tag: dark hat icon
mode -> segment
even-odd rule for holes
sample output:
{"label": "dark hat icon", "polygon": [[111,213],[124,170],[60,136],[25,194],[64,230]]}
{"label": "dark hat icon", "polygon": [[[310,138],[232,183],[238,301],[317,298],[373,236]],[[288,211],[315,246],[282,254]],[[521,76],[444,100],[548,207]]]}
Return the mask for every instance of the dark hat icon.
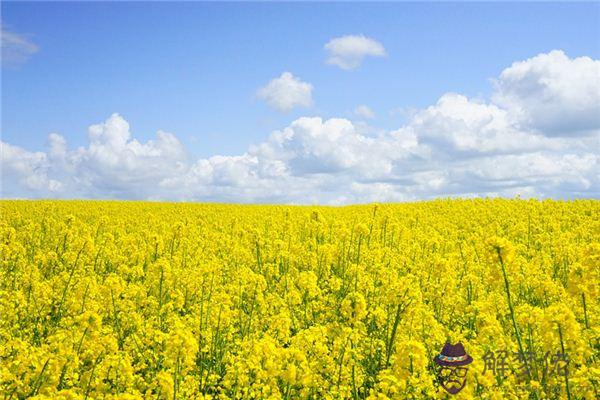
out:
{"label": "dark hat icon", "polygon": [[439,365],[449,367],[458,366],[462,366],[470,364],[473,360],[471,356],[467,354],[462,344],[460,342],[453,345],[447,342],[444,346],[440,354],[434,357],[433,361]]}

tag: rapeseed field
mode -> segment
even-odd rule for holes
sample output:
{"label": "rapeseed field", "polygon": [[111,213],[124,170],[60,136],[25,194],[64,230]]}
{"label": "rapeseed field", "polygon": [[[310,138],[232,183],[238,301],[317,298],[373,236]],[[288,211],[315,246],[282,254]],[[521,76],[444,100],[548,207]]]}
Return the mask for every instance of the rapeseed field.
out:
{"label": "rapeseed field", "polygon": [[[598,294],[600,278],[600,202],[595,200],[557,201],[481,199],[331,207],[309,206],[257,206],[169,203],[81,201],[0,201],[0,399],[404,399],[441,398],[514,399],[597,399],[600,391],[600,307]],[[453,384],[441,360],[464,366]],[[446,358],[448,348],[462,352],[454,358]]]}

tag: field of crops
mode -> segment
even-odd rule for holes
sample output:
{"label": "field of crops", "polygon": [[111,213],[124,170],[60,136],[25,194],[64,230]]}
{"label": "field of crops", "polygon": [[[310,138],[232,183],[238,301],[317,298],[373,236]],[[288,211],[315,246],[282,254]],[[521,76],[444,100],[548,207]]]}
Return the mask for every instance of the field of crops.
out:
{"label": "field of crops", "polygon": [[[598,398],[600,391],[600,306],[598,293],[600,278],[600,201],[587,200],[570,202],[510,200],[435,201],[409,204],[331,207],[257,206],[68,201],[0,201],[0,399],[146,399],[268,398],[279,399],[494,398]],[[469,364],[464,388],[453,397],[440,384],[438,365],[433,362],[446,343],[461,343],[473,362]]]}

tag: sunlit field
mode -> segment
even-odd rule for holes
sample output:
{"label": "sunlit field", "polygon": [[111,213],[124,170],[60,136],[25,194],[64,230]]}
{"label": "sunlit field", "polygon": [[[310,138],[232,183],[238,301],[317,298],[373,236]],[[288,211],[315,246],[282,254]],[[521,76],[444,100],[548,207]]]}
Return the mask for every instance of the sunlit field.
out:
{"label": "sunlit field", "polygon": [[[250,398],[254,399],[521,398],[597,399],[600,391],[600,307],[598,296],[600,261],[600,201],[443,200],[408,204],[384,204],[342,207],[259,206],[73,201],[0,201],[0,399],[203,399]],[[463,389],[452,397],[441,384],[436,358],[446,343],[461,343],[473,362],[469,364]]]}

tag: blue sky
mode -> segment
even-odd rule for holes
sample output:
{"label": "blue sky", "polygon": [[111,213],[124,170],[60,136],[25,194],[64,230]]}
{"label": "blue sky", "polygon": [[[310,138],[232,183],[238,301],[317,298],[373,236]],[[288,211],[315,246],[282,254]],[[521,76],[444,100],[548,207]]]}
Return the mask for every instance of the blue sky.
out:
{"label": "blue sky", "polygon": [[[571,60],[581,57],[599,59],[600,12],[599,3],[558,4],[394,3],[369,4],[181,3],[2,3],[3,30],[20,36],[37,47],[27,60],[2,67],[2,141],[30,152],[47,150],[49,133],[60,133],[72,150],[89,144],[88,128],[117,113],[130,124],[131,136],[143,143],[154,138],[158,129],[175,134],[190,161],[219,156],[241,156],[252,146],[264,143],[272,132],[283,129],[302,117],[340,118],[350,120],[358,132],[369,137],[410,125],[414,112],[436,104],[445,93],[455,92],[475,101],[489,102],[496,90],[493,81],[514,62],[560,50]],[[259,89],[286,71],[312,87],[310,106],[298,106],[285,113],[271,107],[257,95]],[[327,63],[328,52],[324,47],[330,40],[350,35],[362,35],[385,47],[385,56],[366,56],[357,68],[348,70]],[[14,179],[4,178],[14,195],[31,195]],[[117,197],[154,197],[145,190],[130,193],[119,187]],[[373,112],[374,118],[363,118],[353,111],[362,104]],[[104,197],[96,191],[94,195],[66,191],[63,196]],[[220,200],[219,195],[213,193],[206,198]],[[222,198],[235,201],[234,193]],[[204,199],[200,193],[189,198]]]}

